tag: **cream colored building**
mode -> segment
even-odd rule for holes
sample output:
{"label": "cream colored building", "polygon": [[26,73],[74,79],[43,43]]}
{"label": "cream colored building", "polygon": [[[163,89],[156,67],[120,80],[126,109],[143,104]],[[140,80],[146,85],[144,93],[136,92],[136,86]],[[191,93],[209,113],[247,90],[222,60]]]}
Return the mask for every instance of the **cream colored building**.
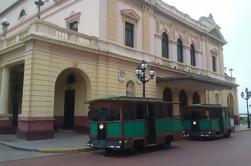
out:
{"label": "cream colored building", "polygon": [[[183,13],[159,0],[47,0],[41,8],[41,18],[37,20],[37,8],[32,0],[19,0],[0,14],[1,23],[6,18],[9,24],[6,34],[1,30],[0,47],[0,132],[5,132],[15,128],[18,137],[26,139],[39,139],[53,137],[57,128],[72,128],[87,131],[88,127],[88,107],[86,101],[102,97],[117,95],[123,96],[127,95],[142,96],[142,85],[136,78],[135,71],[137,66],[144,60],[156,71],[156,77],[146,85],[146,97],[157,97],[177,102],[181,102],[183,106],[195,103],[203,103],[220,104],[230,107],[236,123],[238,120],[237,86],[234,79],[224,73],[223,47],[226,43],[220,31],[220,27],[214,22],[212,15],[195,20]],[[179,108],[175,107],[174,116],[179,116]]]}

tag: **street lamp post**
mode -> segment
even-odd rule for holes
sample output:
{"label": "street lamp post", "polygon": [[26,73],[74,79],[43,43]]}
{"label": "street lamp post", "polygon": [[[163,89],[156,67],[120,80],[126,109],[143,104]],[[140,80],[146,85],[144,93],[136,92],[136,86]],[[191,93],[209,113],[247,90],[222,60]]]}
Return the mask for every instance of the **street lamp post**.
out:
{"label": "street lamp post", "polygon": [[247,118],[248,128],[250,128],[250,123],[249,112],[249,108],[248,101],[251,96],[250,95],[250,91],[249,93],[248,88],[245,89],[246,95],[245,97],[244,92],[241,92],[241,97],[246,100],[247,106]]}
{"label": "street lamp post", "polygon": [[233,68],[231,68],[229,69],[230,73],[231,78],[233,73]]}
{"label": "street lamp post", "polygon": [[148,68],[148,64],[143,60],[141,64],[137,67],[136,71],[136,75],[138,79],[142,82],[143,86],[143,98],[145,98],[145,84],[151,80],[155,76],[155,72],[154,69],[150,68],[149,72],[149,76],[150,76],[147,80],[146,76],[146,72]]}
{"label": "street lamp post", "polygon": [[41,8],[44,4],[45,2],[42,0],[39,0],[35,1],[35,3],[36,7],[37,5],[38,11],[37,18],[40,19],[40,12]]}
{"label": "street lamp post", "polygon": [[3,36],[6,36],[8,27],[10,25],[6,18],[4,18],[4,20],[0,23],[2,24]]}

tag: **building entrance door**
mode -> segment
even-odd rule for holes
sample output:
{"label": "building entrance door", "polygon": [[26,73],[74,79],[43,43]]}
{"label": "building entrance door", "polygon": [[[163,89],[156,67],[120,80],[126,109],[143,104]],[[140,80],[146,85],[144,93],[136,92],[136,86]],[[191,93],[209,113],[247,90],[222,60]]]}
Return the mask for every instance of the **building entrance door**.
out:
{"label": "building entrance door", "polygon": [[65,94],[64,111],[64,128],[67,129],[72,129],[74,126],[74,118],[75,102],[75,90],[67,90],[66,92],[65,90]]}

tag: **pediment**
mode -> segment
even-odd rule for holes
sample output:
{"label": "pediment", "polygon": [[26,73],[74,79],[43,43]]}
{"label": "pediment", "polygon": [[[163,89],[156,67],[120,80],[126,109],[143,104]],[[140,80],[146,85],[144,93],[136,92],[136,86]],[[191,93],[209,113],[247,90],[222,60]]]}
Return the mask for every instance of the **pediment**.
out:
{"label": "pediment", "polygon": [[121,10],[120,12],[122,16],[123,17],[127,17],[136,21],[140,20],[140,16],[133,10],[131,9],[127,9],[125,10]]}
{"label": "pediment", "polygon": [[80,19],[81,12],[78,12],[72,11],[68,17],[66,18],[65,19],[66,22],[69,23],[75,21],[79,21]]}
{"label": "pediment", "polygon": [[216,27],[215,27],[211,29],[208,33],[221,40],[225,42],[225,40],[222,34],[218,28]]}

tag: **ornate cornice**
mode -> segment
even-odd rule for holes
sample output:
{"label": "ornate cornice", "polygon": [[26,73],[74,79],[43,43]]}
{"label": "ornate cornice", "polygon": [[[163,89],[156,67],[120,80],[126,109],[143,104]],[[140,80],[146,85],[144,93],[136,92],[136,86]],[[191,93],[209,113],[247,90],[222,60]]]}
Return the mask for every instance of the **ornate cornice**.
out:
{"label": "ornate cornice", "polygon": [[137,23],[140,19],[140,17],[134,10],[130,9],[125,9],[127,10],[121,10],[120,12],[122,16],[123,20],[126,20],[133,23]]}
{"label": "ornate cornice", "polygon": [[75,21],[79,21],[81,13],[82,12],[76,12],[78,13],[72,12],[69,17],[65,18],[65,21],[68,23]]}
{"label": "ornate cornice", "polygon": [[[200,33],[204,34],[209,37],[219,42],[224,45],[226,44],[226,42],[223,37],[223,39],[221,39],[209,33],[212,27],[208,26],[207,26],[200,21],[198,21],[190,17],[189,15],[182,12],[177,9],[173,6],[171,6],[160,0],[138,0],[150,6],[156,11],[158,11],[167,15],[172,18],[193,29],[200,32]],[[215,27],[219,28],[219,27],[215,22]]]}

